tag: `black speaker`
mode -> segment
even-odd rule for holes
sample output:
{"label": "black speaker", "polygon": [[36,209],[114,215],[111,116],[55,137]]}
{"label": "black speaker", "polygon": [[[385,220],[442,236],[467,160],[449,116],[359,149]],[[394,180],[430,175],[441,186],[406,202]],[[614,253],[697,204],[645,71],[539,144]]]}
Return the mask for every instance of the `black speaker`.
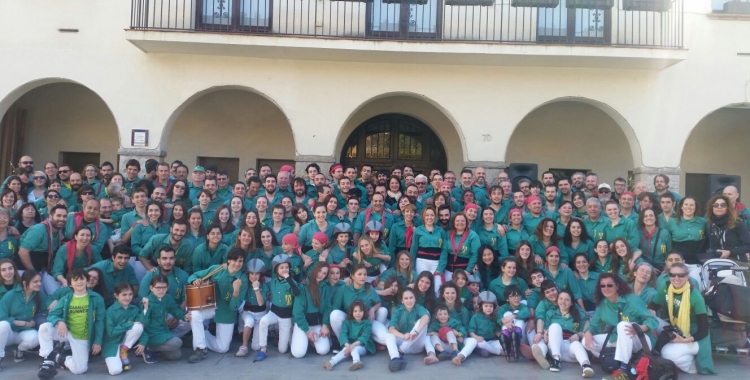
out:
{"label": "black speaker", "polygon": [[721,193],[725,187],[730,186],[735,186],[741,195],[741,177],[736,175],[728,175],[718,174],[716,175],[709,175],[708,178],[709,191],[711,195],[715,195]]}
{"label": "black speaker", "polygon": [[508,174],[512,184],[513,191],[519,191],[518,185],[518,181],[523,179],[534,180],[538,180],[538,165],[534,163],[513,163],[509,165]]}

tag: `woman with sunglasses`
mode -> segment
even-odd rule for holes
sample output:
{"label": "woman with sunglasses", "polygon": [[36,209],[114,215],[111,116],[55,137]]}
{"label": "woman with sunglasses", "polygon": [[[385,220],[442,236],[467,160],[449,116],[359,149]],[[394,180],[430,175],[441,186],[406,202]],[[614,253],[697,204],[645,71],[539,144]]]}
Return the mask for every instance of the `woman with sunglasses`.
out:
{"label": "woman with sunglasses", "polygon": [[60,191],[49,188],[51,189],[48,189],[44,198],[36,201],[35,206],[42,219],[45,220],[49,217],[48,210],[52,209],[61,199]]}
{"label": "woman with sunglasses", "polygon": [[184,203],[189,208],[193,206],[192,202],[189,198],[189,193],[188,186],[186,182],[181,180],[176,180],[167,192],[167,198],[165,202],[165,208],[170,209],[178,202]]}
{"label": "woman with sunglasses", "polygon": [[[709,245],[710,251],[716,252],[716,256],[723,258],[732,260],[742,266],[746,266],[748,262],[748,258],[750,250],[750,234],[746,225],[738,217],[734,208],[728,207],[729,203],[729,199],[723,195],[718,195],[711,198],[708,203],[706,216]],[[750,273],[746,270],[745,274],[746,278]]]}
{"label": "woman with sunglasses", "polygon": [[29,191],[27,198],[28,203],[33,203],[40,199],[43,199],[46,191],[49,185],[49,181],[47,175],[42,171],[34,171],[32,178],[33,187]]}
{"label": "woman with sunglasses", "polygon": [[669,326],[679,328],[682,334],[672,332],[668,329],[660,334],[652,351],[656,354],[660,353],[663,358],[673,361],[678,368],[686,373],[716,374],[713,364],[706,303],[699,290],[689,282],[689,268],[683,263],[674,263],[666,270],[669,278],[669,286],[664,288],[648,305],[653,314],[660,313],[667,317]]}
{"label": "woman with sunglasses", "polygon": [[[634,328],[640,328],[649,337],[648,344],[653,347],[653,335],[649,332],[655,330],[658,326],[658,320],[649,312],[641,299],[633,293],[628,284],[615,273],[604,273],[600,275],[595,297],[596,309],[584,336],[583,345],[597,357],[605,346],[616,346],[614,359],[620,362],[620,368],[614,371],[611,375],[603,378],[609,380],[628,380],[629,363],[633,353],[641,350],[641,343]],[[605,332],[609,329],[614,329],[606,342],[608,334]]]}

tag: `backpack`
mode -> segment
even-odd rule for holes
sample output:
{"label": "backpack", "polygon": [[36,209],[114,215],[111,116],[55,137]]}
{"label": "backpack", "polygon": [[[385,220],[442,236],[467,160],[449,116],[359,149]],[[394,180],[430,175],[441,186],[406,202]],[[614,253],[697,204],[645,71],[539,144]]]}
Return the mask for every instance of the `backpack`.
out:
{"label": "backpack", "polygon": [[675,364],[669,360],[652,354],[645,335],[638,325],[634,323],[632,328],[636,331],[642,346],[642,350],[631,359],[630,366],[635,369],[637,380],[678,380],[678,370]]}
{"label": "backpack", "polygon": [[713,292],[707,296],[707,303],[714,312],[721,314],[731,319],[750,323],[750,288],[744,286],[725,283],[720,283],[715,287]]}

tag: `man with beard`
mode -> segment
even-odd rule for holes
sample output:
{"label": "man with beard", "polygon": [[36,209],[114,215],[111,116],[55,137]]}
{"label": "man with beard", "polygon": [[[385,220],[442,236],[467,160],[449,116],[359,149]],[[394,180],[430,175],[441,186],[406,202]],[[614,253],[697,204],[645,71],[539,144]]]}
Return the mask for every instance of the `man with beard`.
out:
{"label": "man with beard", "polygon": [[606,184],[607,183],[603,183],[597,186],[597,197],[602,205],[605,205],[611,200],[612,194],[610,185]]}
{"label": "man with beard", "polygon": [[[15,169],[22,170],[26,173],[28,177],[31,177],[34,170],[34,162],[31,156],[22,156],[19,160]],[[0,189],[4,188],[10,176],[4,180]],[[29,187],[33,187],[33,182],[31,181],[26,185]],[[11,177],[13,174],[11,172]]]}
{"label": "man with beard", "polygon": [[474,194],[476,202],[481,206],[483,206],[487,199],[487,192],[484,188],[474,187],[472,186],[473,174],[471,170],[467,169],[462,169],[460,179],[461,183],[460,186],[452,189],[451,194],[454,199],[459,200],[463,200],[463,193],[466,191],[472,191]]}
{"label": "man with beard", "polygon": [[[215,210],[223,204],[224,200],[217,196],[217,189],[218,187],[216,178],[207,178],[204,182],[204,189],[208,191],[211,195],[211,200],[209,204],[209,210]],[[198,204],[197,199],[193,204]]]}
{"label": "man with beard", "polygon": [[444,229],[442,230],[449,231],[450,229],[451,213],[450,206],[446,205],[442,205],[438,207],[438,221],[437,225]]}
{"label": "man with beard", "polygon": [[271,175],[272,173],[272,169],[270,165],[266,164],[265,164],[260,167],[259,177],[260,177],[262,181],[265,181],[266,176]]}
{"label": "man with beard", "polygon": [[[178,220],[173,223],[169,234],[154,234],[149,240],[138,255],[138,262],[134,266],[136,273],[136,277],[142,279],[146,273],[154,270],[159,253],[166,247],[171,247],[175,253],[175,265],[180,268],[189,273],[191,272],[191,259],[194,248],[190,242],[183,238],[187,232],[187,223],[183,220]],[[139,266],[142,271],[139,277]]]}
{"label": "man with beard", "polygon": [[551,171],[547,171],[542,174],[542,182],[545,186],[549,184],[555,184],[555,179],[554,175]]}
{"label": "man with beard", "polygon": [[69,189],[70,191],[66,194],[61,194],[69,206],[76,205],[78,202],[78,192],[83,185],[83,180],[81,174],[76,172],[72,172],[69,177]]}
{"label": "man with beard", "polygon": [[452,187],[451,183],[445,181],[440,184],[439,191],[445,195],[448,200],[449,204],[448,205],[453,212],[457,212],[463,209],[461,205],[456,199],[452,197],[451,192],[454,188]]}
{"label": "man with beard", "polygon": [[372,165],[367,164],[363,164],[360,171],[360,178],[358,179],[359,183],[357,184],[363,184],[371,181],[372,179]]}
{"label": "man with beard", "polygon": [[304,179],[298,177],[294,179],[292,187],[294,194],[292,198],[294,204],[308,204],[309,198],[307,195],[307,185]]}
{"label": "man with beard", "polygon": [[585,178],[585,174],[581,172],[576,172],[571,176],[572,186],[572,192],[581,191],[585,188],[585,183],[584,185]]}
{"label": "man with beard", "polygon": [[159,203],[164,204],[164,203],[166,199],[166,190],[161,187],[155,187],[151,195],[151,200],[153,200],[159,202]]}
{"label": "man with beard", "polygon": [[[168,287],[167,294],[173,297],[175,301],[180,307],[184,309],[186,304],[185,284],[186,286],[189,277],[188,273],[179,268],[175,267],[175,250],[169,246],[165,246],[159,252],[159,256],[157,260],[158,265],[155,270],[147,272],[140,282],[138,294],[138,298],[142,298],[147,297],[150,292],[150,283],[152,278],[157,275],[161,275],[166,277],[168,281]],[[189,322],[180,321],[168,314],[167,321],[171,333],[177,337],[183,336],[190,331],[190,326]]]}
{"label": "man with beard", "polygon": [[188,184],[188,175],[189,169],[186,165],[182,164],[180,165],[179,165],[175,171],[175,180],[171,182],[174,182],[178,180],[187,182]]}
{"label": "man with beard", "polygon": [[626,181],[624,178],[618,177],[613,182],[613,190],[612,199],[618,202],[619,203],[620,196],[626,191]]}
{"label": "man with beard", "polygon": [[[141,168],[140,162],[135,159],[129,159],[126,164],[126,168],[124,178],[124,182],[123,187],[127,190],[127,194],[131,194],[133,189],[137,183],[142,179],[139,175]],[[61,165],[59,171],[61,180],[65,180],[64,176],[62,175],[63,165]],[[67,165],[64,166],[69,169]]]}
{"label": "man with beard", "polygon": [[108,185],[114,172],[114,167],[112,163],[108,161],[106,161],[101,164],[100,170],[100,174],[104,181],[105,185]]}
{"label": "man with beard", "polygon": [[572,186],[570,179],[566,178],[562,178],[557,181],[559,196],[559,202],[564,200],[572,202],[572,190],[571,186]]}
{"label": "man with beard", "polygon": [[17,268],[27,270],[35,270],[41,274],[45,292],[49,294],[60,286],[55,286],[56,281],[49,273],[52,269],[52,262],[53,256],[60,246],[63,239],[62,229],[65,225],[67,214],[67,209],[61,205],[56,205],[49,211],[50,217],[42,223],[32,226],[21,236],[18,254],[14,258]]}
{"label": "man with beard", "polygon": [[513,194],[513,200],[512,198],[513,207],[511,208],[517,208],[521,210],[525,210],[527,209],[525,200],[526,198],[523,192],[519,191],[514,193]]}
{"label": "man with beard", "polygon": [[[393,223],[393,216],[384,210],[385,202],[385,198],[383,195],[376,192],[372,197],[372,201],[371,205],[359,214],[353,226],[354,242],[359,241],[359,239],[364,230],[364,227],[372,220],[380,222],[382,227],[381,234],[381,239],[384,241],[388,241],[388,234]],[[348,203],[344,203],[345,207]]]}
{"label": "man with beard", "polygon": [[681,200],[681,196],[676,192],[668,190],[669,182],[670,181],[668,176],[663,174],[659,174],[654,177],[654,185],[655,189],[654,193],[657,197],[657,202],[661,196],[668,192],[672,194],[675,199],[676,204]]}
{"label": "man with beard", "polygon": [[528,211],[523,216],[523,225],[529,236],[534,235],[537,225],[545,218],[550,218],[554,220],[558,217],[557,212],[550,212],[543,210],[542,201],[538,196],[532,196],[524,199],[528,206]]}
{"label": "man with beard", "polygon": [[558,207],[557,197],[558,195],[558,190],[554,183],[548,183],[544,185],[544,210],[548,212],[556,212]]}
{"label": "man with beard", "polygon": [[83,206],[83,211],[74,213],[68,214],[64,230],[65,239],[69,240],[73,239],[74,232],[81,226],[86,226],[90,229],[92,234],[90,242],[91,255],[100,255],[105,246],[110,235],[110,229],[99,219],[100,215],[100,201],[93,199],[87,201]]}
{"label": "man with beard", "polygon": [[256,210],[255,207],[256,200],[260,193],[262,186],[262,181],[259,177],[255,176],[249,178],[247,183],[248,185],[247,190],[245,196],[245,203],[250,202],[250,207],[245,210]]}
{"label": "man with beard", "polygon": [[[489,194],[490,190],[489,185],[486,180],[486,172],[485,168],[481,167],[476,167],[473,174],[474,178],[474,181],[472,185],[472,189],[474,193],[477,204],[483,207],[489,203]],[[484,193],[484,197],[480,199],[479,195],[482,191]]]}
{"label": "man with beard", "polygon": [[277,191],[277,180],[276,176],[272,174],[268,174],[264,180],[264,187],[260,192],[259,196],[264,196],[267,198],[269,207],[271,207],[276,204],[280,204],[283,195]]}
{"label": "man with beard", "polygon": [[597,192],[599,183],[598,182],[598,175],[594,173],[589,173],[586,177],[585,182],[585,186],[584,193],[588,198],[593,197],[597,197]]}
{"label": "man with beard", "polygon": [[215,165],[211,165],[206,167],[206,179],[215,179],[218,170],[216,166]]}
{"label": "man with beard", "polygon": [[497,224],[507,224],[508,220],[507,218],[510,207],[510,202],[504,199],[504,193],[502,187],[496,185],[490,188],[490,203],[488,207],[494,211],[495,217],[494,222]]}
{"label": "man with beard", "polygon": [[377,185],[381,185],[385,186],[389,177],[389,172],[386,170],[378,170],[376,178],[377,180]]}
{"label": "man with beard", "polygon": [[277,177],[277,192],[282,196],[293,196],[293,191],[290,185],[290,172],[282,170],[278,172]]}

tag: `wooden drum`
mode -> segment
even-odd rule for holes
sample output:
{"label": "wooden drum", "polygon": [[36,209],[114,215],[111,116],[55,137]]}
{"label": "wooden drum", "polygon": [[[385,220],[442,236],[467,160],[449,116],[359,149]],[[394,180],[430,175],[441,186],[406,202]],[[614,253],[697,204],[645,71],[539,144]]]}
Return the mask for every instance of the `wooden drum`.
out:
{"label": "wooden drum", "polygon": [[186,285],[187,307],[187,311],[212,309],[216,307],[215,287],[212,281],[202,282],[202,285],[194,285],[190,284]]}

